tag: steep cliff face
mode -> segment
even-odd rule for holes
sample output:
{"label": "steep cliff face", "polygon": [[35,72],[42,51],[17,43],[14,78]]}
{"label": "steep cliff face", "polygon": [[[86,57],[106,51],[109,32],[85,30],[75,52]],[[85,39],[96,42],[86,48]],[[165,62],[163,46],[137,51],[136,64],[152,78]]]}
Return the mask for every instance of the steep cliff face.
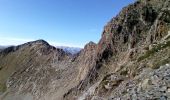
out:
{"label": "steep cliff face", "polygon": [[[85,79],[76,87],[70,91],[65,95],[65,99],[73,98],[74,99],[87,99],[87,100],[91,99],[95,100],[116,99],[114,100],[121,99],[126,100],[127,98],[136,100],[141,98],[144,99],[161,99],[162,94],[157,92],[160,92],[158,87],[163,85],[162,83],[154,85],[150,86],[143,92],[138,88],[141,88],[140,84],[143,84],[145,78],[139,77],[144,74],[150,78],[155,76],[149,75],[151,74],[158,68],[162,65],[170,63],[169,41],[170,21],[169,23],[170,17],[170,0],[142,0],[134,3],[122,9],[120,13],[109,22],[107,24],[104,28],[101,40],[99,42],[96,47],[95,59],[94,61],[92,70],[84,69],[89,73]],[[146,93],[151,90],[154,86],[158,88],[151,93],[154,93],[150,95]],[[165,93],[165,97],[169,98],[167,90],[168,89],[168,85],[166,85]],[[151,68],[153,70],[147,73],[141,71],[143,70],[147,70]],[[139,91],[131,90],[131,88],[140,90]],[[161,80],[167,84],[168,81]],[[124,85],[130,85],[130,88]],[[135,85],[139,85],[139,87],[135,87]],[[149,97],[143,96],[147,94]],[[165,70],[163,68],[159,70]],[[138,92],[141,95],[137,95]],[[157,94],[154,94],[155,91]]]}
{"label": "steep cliff face", "polygon": [[58,49],[51,46],[46,42],[42,40],[27,43],[19,46],[6,48],[0,52],[0,90],[1,94],[0,99],[5,100],[23,100],[27,99],[32,100],[84,100],[103,100],[107,99],[116,100],[132,100],[161,99],[163,100],[170,99],[170,80],[170,69],[170,16],[170,0],[140,0],[122,9],[122,11],[115,17],[110,20],[104,28],[101,39],[98,44],[91,42],[86,45],[79,53],[73,56],[68,54],[61,49]]}
{"label": "steep cliff face", "polygon": [[78,80],[82,80],[86,77],[87,77],[88,72],[89,74],[89,70],[90,70],[94,67],[96,58],[96,44],[92,42],[91,42],[89,43],[85,46],[85,47],[80,53],[76,60],[78,60],[76,61],[80,63],[78,63],[79,69],[78,79],[77,77]]}
{"label": "steep cliff face", "polygon": [[99,50],[99,52],[104,52],[105,49],[108,48],[115,53],[124,52],[131,49],[140,47],[143,45],[145,46],[159,41],[165,36],[167,35],[169,27],[169,1],[164,0],[160,1],[158,0],[144,0],[142,1],[138,1],[133,4],[132,4],[127,7],[123,8],[119,15],[114,18],[105,26],[104,31],[102,35],[102,39],[100,41],[98,46]]}

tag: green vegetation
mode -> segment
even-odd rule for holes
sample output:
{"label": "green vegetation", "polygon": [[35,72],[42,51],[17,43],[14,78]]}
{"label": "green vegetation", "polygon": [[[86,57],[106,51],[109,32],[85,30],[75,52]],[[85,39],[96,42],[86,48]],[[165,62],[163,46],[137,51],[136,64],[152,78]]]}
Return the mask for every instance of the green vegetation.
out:
{"label": "green vegetation", "polygon": [[126,70],[122,70],[120,73],[120,75],[124,75],[124,76],[128,74],[128,71]]}
{"label": "green vegetation", "polygon": [[4,82],[4,84],[0,83],[0,92],[5,92],[7,88],[5,84]]}
{"label": "green vegetation", "polygon": [[153,56],[152,55],[160,50],[161,50],[167,47],[170,47],[170,41],[167,41],[169,42],[159,44],[151,49],[152,50],[149,50],[143,55],[139,57],[137,61],[138,61],[138,62],[143,60],[149,57],[149,56]]}
{"label": "green vegetation", "polygon": [[0,67],[0,71],[2,69],[1,65]]}
{"label": "green vegetation", "polygon": [[109,83],[109,80],[105,80],[101,82],[102,87],[105,88],[103,87]]}
{"label": "green vegetation", "polygon": [[166,37],[165,41],[166,40],[170,39],[170,35],[167,37]]}
{"label": "green vegetation", "polygon": [[170,63],[170,57],[165,59],[164,59],[153,64],[154,65],[150,68],[154,69],[158,69],[159,67],[168,63]]}

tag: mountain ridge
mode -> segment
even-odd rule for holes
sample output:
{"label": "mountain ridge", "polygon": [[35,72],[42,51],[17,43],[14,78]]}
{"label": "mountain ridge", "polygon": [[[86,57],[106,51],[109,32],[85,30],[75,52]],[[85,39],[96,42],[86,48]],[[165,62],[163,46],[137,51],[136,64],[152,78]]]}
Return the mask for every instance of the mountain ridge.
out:
{"label": "mountain ridge", "polygon": [[[3,50],[9,48],[7,49],[12,51],[13,48],[13,50],[21,47],[22,47],[26,45],[30,45],[38,43],[46,45],[50,45],[49,43],[42,39],[38,39],[40,40],[37,40],[25,43],[20,45],[14,46],[10,45],[12,46],[0,46],[0,50]],[[78,53],[82,48],[76,47],[60,46],[55,46],[51,45],[52,46],[59,49],[63,49],[66,53],[69,53],[73,55]]]}
{"label": "mountain ridge", "polygon": [[169,76],[170,70],[170,40],[169,36],[170,26],[170,15],[169,10],[170,0],[139,0],[122,9],[122,11],[115,17],[110,20],[104,28],[101,39],[98,44],[90,42],[78,53],[72,57],[61,49],[57,49],[49,45],[44,41],[36,41],[28,43],[19,48],[10,50],[2,54],[0,52],[0,93],[1,91],[0,99],[5,100],[13,99],[14,100],[24,99],[35,100],[103,100],[107,99],[112,100],[132,100],[161,99],[165,100],[170,98],[169,92],[170,92]]}

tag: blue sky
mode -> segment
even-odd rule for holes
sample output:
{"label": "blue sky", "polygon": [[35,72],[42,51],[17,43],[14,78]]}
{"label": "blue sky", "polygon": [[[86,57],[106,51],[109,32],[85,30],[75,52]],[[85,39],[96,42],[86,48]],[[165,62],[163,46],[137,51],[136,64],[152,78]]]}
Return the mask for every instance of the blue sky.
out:
{"label": "blue sky", "polygon": [[123,7],[135,1],[133,0],[0,0],[0,45],[17,45],[22,43],[39,39],[43,39],[47,41],[52,45],[82,47],[90,41],[98,42],[101,37],[101,34],[104,26],[112,17],[117,15],[122,8]]}

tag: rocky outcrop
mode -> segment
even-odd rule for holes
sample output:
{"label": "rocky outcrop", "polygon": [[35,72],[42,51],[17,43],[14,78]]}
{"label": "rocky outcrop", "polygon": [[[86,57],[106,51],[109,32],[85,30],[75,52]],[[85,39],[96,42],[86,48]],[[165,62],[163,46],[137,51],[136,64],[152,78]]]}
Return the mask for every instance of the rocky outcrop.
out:
{"label": "rocky outcrop", "polygon": [[0,54],[0,91],[2,94],[0,98],[3,100],[7,100],[11,99],[16,100],[22,99],[37,100],[78,100],[103,100],[107,99],[112,100],[136,100],[157,99],[166,100],[170,98],[169,93],[169,80],[170,46],[170,38],[169,34],[170,28],[170,15],[169,11],[170,9],[170,0],[137,0],[135,3],[123,8],[121,12],[115,17],[110,20],[104,28],[101,39],[98,44],[91,42],[86,45],[80,52],[75,55],[70,55],[62,50],[51,46],[43,40],[34,41],[18,46],[10,47],[1,51]]}
{"label": "rocky outcrop", "polygon": [[[70,98],[74,96],[78,98],[82,95],[84,99],[88,99],[96,100],[100,99],[103,100],[111,98],[116,100],[121,99],[126,100],[126,98],[123,98],[123,95],[116,95],[124,93],[120,89],[127,87],[121,84],[129,83],[133,88],[137,83],[132,83],[135,81],[140,82],[139,80],[133,79],[143,72],[140,71],[148,67],[153,69],[158,68],[162,65],[170,63],[169,54],[169,39],[164,39],[167,38],[169,29],[170,29],[168,20],[170,15],[168,14],[170,6],[169,5],[170,1],[168,0],[161,1],[157,0],[145,0],[141,1],[138,1],[122,9],[120,13],[109,22],[107,24],[104,28],[101,39],[96,47],[96,53],[94,62],[92,70],[88,70],[90,74],[91,72],[93,76],[86,76],[82,82],[82,83],[70,91],[65,95],[66,99]],[[121,75],[125,76],[125,78],[118,80],[108,80],[104,78],[107,76],[112,76],[112,74]],[[92,86],[94,91],[89,93],[89,88],[90,90]],[[93,85],[99,83],[94,89]],[[85,81],[88,79],[92,79],[87,82]],[[147,100],[147,97],[142,98]],[[136,100],[131,97],[128,98]],[[137,98],[141,98],[138,95]],[[155,90],[158,91],[159,89]]]}
{"label": "rocky outcrop", "polygon": [[97,76],[97,72],[95,68],[96,64],[97,57],[96,52],[96,50],[97,44],[93,43],[94,42],[89,42],[84,48],[84,49],[80,51],[80,52],[77,56],[75,60],[76,63],[77,61],[78,74],[76,78],[77,83],[78,82],[76,86],[71,88],[66,94],[65,92],[64,99],[68,100],[72,99],[76,99],[77,98],[76,95],[80,94],[81,91],[82,93],[83,88],[84,90],[86,86],[87,88]]}

